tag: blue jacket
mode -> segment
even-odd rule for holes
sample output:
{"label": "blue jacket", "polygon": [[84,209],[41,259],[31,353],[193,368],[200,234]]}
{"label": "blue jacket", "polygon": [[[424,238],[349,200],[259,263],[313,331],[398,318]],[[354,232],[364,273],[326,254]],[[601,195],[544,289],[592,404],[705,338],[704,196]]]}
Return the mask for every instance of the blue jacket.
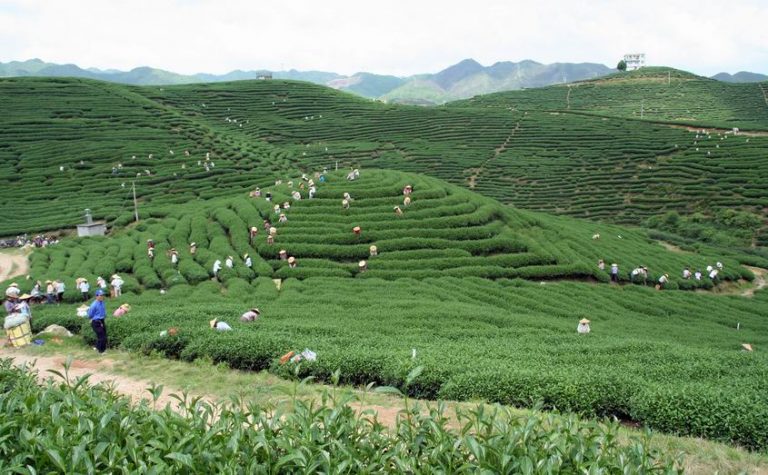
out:
{"label": "blue jacket", "polygon": [[104,320],[106,316],[106,310],[104,302],[95,299],[88,309],[87,316],[92,320]]}

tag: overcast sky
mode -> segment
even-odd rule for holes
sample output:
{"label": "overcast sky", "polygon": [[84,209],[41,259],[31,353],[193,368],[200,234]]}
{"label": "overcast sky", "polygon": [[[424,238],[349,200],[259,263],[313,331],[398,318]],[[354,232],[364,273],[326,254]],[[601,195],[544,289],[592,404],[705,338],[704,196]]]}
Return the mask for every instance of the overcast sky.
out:
{"label": "overcast sky", "polygon": [[187,74],[199,72],[223,73],[236,69],[313,69],[348,74],[360,71],[399,75],[438,71],[465,58],[473,58],[483,64],[531,59],[541,62],[595,62],[614,67],[624,53],[645,52],[649,64],[671,66],[704,75],[745,70],[768,74],[768,0],[526,0],[477,0],[473,2],[448,0],[393,0],[372,2],[363,0],[49,0],[0,0],[0,62],[37,58],[56,63],[74,63],[80,66],[127,70],[139,66],[150,66]]}

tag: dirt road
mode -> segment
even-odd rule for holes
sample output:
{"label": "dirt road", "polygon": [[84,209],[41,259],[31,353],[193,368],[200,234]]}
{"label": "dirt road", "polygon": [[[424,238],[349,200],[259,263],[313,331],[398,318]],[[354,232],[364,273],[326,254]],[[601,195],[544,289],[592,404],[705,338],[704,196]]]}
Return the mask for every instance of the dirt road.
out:
{"label": "dirt road", "polygon": [[0,252],[0,282],[19,276],[26,276],[28,272],[28,261],[26,256],[21,251],[15,250],[8,252]]}

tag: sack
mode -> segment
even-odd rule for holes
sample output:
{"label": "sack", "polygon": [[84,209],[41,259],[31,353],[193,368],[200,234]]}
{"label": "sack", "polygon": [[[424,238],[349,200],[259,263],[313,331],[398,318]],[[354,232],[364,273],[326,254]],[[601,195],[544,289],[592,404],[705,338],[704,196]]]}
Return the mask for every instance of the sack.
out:
{"label": "sack", "polygon": [[656,290],[661,290],[661,286],[660,284],[656,284],[655,287]]}

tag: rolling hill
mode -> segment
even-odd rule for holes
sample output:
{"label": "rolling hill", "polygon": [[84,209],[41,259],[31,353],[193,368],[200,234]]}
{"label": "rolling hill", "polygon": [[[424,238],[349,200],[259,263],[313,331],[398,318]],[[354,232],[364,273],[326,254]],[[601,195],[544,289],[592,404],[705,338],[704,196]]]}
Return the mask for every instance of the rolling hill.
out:
{"label": "rolling hill", "polygon": [[[0,79],[0,96],[10,113],[0,118],[2,168],[17,178],[0,192],[3,205],[8,206],[27,190],[16,216],[4,221],[0,235],[73,225],[86,207],[111,220],[131,206],[127,187],[134,180],[143,209],[215,196],[219,189],[239,190],[272,182],[278,174],[291,170],[361,166],[417,172],[441,178],[518,207],[635,225],[670,211],[711,216],[734,208],[760,216],[767,202],[765,136],[759,133],[735,136],[729,130],[714,130],[652,122],[653,115],[634,121],[624,98],[634,89],[656,88],[667,94],[669,85],[659,84],[656,76],[629,75],[609,87],[602,83],[574,86],[584,98],[579,110],[558,107],[554,97],[566,88],[546,88],[490,96],[435,109],[375,103],[307,83],[276,81],[250,81],[167,87],[129,87],[83,80]],[[742,113],[737,125],[768,128],[768,108],[760,104],[762,91],[755,85],[733,85],[682,75],[671,99],[690,96],[675,107],[695,105],[713,122]],[[31,187],[41,182],[59,192],[53,201],[48,190]],[[205,171],[206,152],[216,164]],[[765,239],[753,229],[751,238]]]}

